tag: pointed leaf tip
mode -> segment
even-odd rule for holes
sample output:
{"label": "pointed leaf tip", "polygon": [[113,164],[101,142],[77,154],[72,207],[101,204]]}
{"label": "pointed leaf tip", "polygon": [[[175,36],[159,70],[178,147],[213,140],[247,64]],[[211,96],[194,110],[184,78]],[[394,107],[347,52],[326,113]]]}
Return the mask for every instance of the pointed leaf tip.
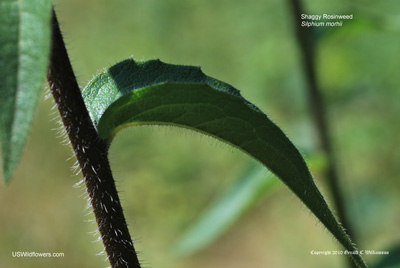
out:
{"label": "pointed leaf tip", "polygon": [[[284,182],[316,216],[347,250],[355,252],[356,248],[329,208],[324,198],[316,186],[305,162],[299,152],[286,136],[262,111],[242,97],[239,91],[230,85],[205,75],[197,67],[166,64],[155,60],[143,62],[138,62],[128,59],[113,66],[104,72],[98,75],[88,84],[83,93],[86,104],[101,138],[110,140],[121,128],[132,125],[153,124],[168,125],[189,128],[196,131],[210,135],[239,149],[256,159],[264,165]],[[367,267],[360,255],[351,255],[358,267]]]}
{"label": "pointed leaf tip", "polygon": [[47,67],[50,44],[50,28],[51,0],[32,1],[28,0],[6,0],[0,2],[0,81],[0,135],[4,183],[9,181],[21,155],[30,127],[40,90],[42,88]]}

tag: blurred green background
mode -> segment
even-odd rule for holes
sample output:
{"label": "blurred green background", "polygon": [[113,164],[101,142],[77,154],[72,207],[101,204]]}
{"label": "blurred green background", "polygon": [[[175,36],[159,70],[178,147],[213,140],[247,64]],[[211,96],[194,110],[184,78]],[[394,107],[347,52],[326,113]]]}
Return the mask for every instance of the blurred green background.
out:
{"label": "blurred green background", "polygon": [[[226,1],[133,0],[100,1],[56,0],[55,5],[72,62],[82,88],[99,71],[131,56],[138,60],[158,58],[169,63],[201,66],[206,74],[231,84],[241,90],[243,96],[267,113],[306,154],[317,153],[316,136],[309,112],[300,57],[294,34],[294,23],[287,1],[270,0]],[[292,193],[281,183],[210,246],[192,256],[177,258],[171,251],[172,246],[203,209],[253,161],[248,156],[213,139],[187,130],[164,127],[141,127],[123,130],[113,142],[110,155],[112,167],[135,244],[145,267],[167,268],[172,267],[231,267],[345,267],[345,258],[338,256],[312,256],[310,250],[340,250],[340,246]],[[354,14],[353,21],[345,21],[343,27],[319,29],[316,50],[317,74],[328,108],[334,146],[338,161],[340,181],[351,221],[355,230],[355,239],[360,249],[387,250],[400,243],[400,209],[399,205],[400,181],[399,119],[400,111],[400,3],[396,1],[309,1],[304,2],[308,14]],[[90,209],[85,210],[86,204],[84,189],[72,187],[82,178],[74,175],[70,168],[74,162],[70,148],[62,144],[63,138],[57,138],[58,114],[52,109],[52,100],[45,100],[43,92],[27,147],[11,183],[0,187],[0,267],[106,267],[105,256],[96,256],[103,248],[97,237],[87,233],[96,230]],[[12,258],[14,251],[63,252],[64,258]],[[320,168],[311,167],[316,180],[325,195],[331,198]],[[370,265],[379,260],[380,256],[365,256]]]}

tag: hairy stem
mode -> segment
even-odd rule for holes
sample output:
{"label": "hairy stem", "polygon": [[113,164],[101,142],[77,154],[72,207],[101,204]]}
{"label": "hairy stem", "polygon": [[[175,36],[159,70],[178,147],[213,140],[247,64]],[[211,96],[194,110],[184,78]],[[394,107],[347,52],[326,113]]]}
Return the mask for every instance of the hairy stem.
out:
{"label": "hairy stem", "polygon": [[317,130],[320,147],[325,153],[327,158],[327,166],[325,171],[325,175],[328,181],[337,210],[338,215],[343,225],[350,237],[354,238],[354,234],[347,216],[345,209],[344,200],[340,190],[337,173],[336,162],[331,143],[329,125],[327,119],[326,110],[322,96],[317,83],[314,59],[315,59],[314,51],[314,43],[311,37],[311,28],[303,27],[301,25],[301,15],[304,11],[299,0],[290,0],[291,7],[293,14],[297,39],[303,60],[305,76],[308,83],[308,95],[309,105]]}
{"label": "hairy stem", "polygon": [[130,236],[112,174],[107,156],[108,152],[108,145],[105,141],[100,139],[89,116],[82,97],[81,92],[72,69],[54,10],[53,9],[52,20],[52,43],[50,63],[47,78],[52,94],[56,103],[64,125],[82,172],[86,186],[98,227],[111,267],[140,267],[138,259]]}

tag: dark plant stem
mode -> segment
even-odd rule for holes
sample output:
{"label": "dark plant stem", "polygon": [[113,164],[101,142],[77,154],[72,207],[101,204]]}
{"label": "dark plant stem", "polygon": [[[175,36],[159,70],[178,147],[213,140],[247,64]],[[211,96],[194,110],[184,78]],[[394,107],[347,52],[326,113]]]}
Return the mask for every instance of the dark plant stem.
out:
{"label": "dark plant stem", "polygon": [[311,28],[303,27],[301,25],[301,15],[304,11],[299,0],[290,0],[291,7],[295,20],[294,20],[297,39],[301,51],[302,57],[303,67],[308,85],[308,94],[309,106],[317,129],[320,147],[325,153],[327,158],[326,177],[328,181],[336,207],[338,215],[341,221],[343,226],[347,229],[347,233],[354,239],[354,234],[345,211],[345,207],[338,180],[336,162],[331,143],[329,127],[323,98],[317,84],[315,65],[314,61],[315,57],[314,53],[315,49],[311,34]]}
{"label": "dark plant stem", "polygon": [[78,85],[72,69],[54,10],[53,9],[52,20],[52,44],[50,62],[47,78],[49,86],[57,106],[70,141],[81,169],[98,227],[111,267],[141,267],[130,236],[112,174],[107,156],[108,152],[108,145],[106,141],[100,139],[93,125],[86,108]]}

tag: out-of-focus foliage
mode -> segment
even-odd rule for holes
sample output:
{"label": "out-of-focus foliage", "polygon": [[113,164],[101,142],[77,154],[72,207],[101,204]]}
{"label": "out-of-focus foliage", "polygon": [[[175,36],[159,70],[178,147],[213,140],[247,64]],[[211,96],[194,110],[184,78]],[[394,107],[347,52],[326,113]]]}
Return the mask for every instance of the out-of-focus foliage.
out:
{"label": "out-of-focus foliage", "polygon": [[266,171],[265,166],[252,164],[234,181],[230,187],[226,187],[223,191],[200,216],[181,236],[174,244],[174,251],[179,256],[184,256],[192,254],[208,246],[217,239],[225,232],[249,210],[253,208],[256,203],[277,185],[278,179],[270,172]]}
{"label": "out-of-focus foliage", "polygon": [[[266,172],[265,167],[255,163],[251,163],[233,182],[231,185],[222,190],[210,204],[192,224],[184,232],[174,245],[174,252],[179,256],[185,256],[193,254],[209,245],[230,229],[229,228],[249,211],[263,198],[269,195],[278,183],[278,179],[270,172]],[[306,160],[309,165],[313,166],[314,170],[323,168],[325,164],[325,158],[320,154],[316,154]]]}
{"label": "out-of-focus foliage", "polygon": [[[241,89],[244,97],[255,103],[276,122],[297,145],[308,150],[303,153],[316,152],[315,135],[308,111],[303,77],[290,14],[286,1],[273,0],[225,1],[136,0],[96,1],[58,0],[56,6],[72,61],[81,84],[85,84],[98,70],[132,55],[141,60],[156,58],[169,62],[202,66],[204,71]],[[336,256],[317,256],[309,254],[311,250],[333,250],[339,248],[336,243],[326,238],[326,233],[321,226],[315,227],[315,221],[283,187],[266,198],[210,247],[189,258],[176,260],[168,250],[178,236],[219,191],[231,183],[247,164],[249,158],[211,139],[183,130],[159,127],[141,127],[126,130],[117,137],[111,148],[111,161],[131,231],[144,262],[153,267],[299,267],[344,267],[344,259]],[[322,34],[316,47],[318,79],[326,99],[340,171],[339,175],[356,233],[356,239],[361,249],[390,250],[387,246],[399,240],[398,223],[400,219],[399,197],[400,151],[396,146],[400,132],[398,117],[400,113],[400,82],[397,76],[400,65],[397,54],[400,41],[399,4],[395,1],[309,1],[305,5],[309,14],[334,13],[354,13],[354,19],[337,28]],[[84,212],[85,201],[80,196],[83,191],[71,187],[81,178],[69,175],[72,161],[65,161],[71,154],[68,147],[59,144],[62,139],[56,139],[55,122],[49,120],[59,115],[48,116],[52,103],[41,103],[24,156],[11,184],[0,188],[0,267],[105,267],[104,257],[94,255],[102,250],[101,242],[93,243],[87,232],[95,230],[95,225],[83,221],[92,218]],[[65,252],[65,258],[38,259],[14,258],[10,253],[14,251]],[[318,169],[310,166],[318,184],[329,197],[329,191]],[[366,262],[375,263],[379,256],[369,255]],[[301,234],[313,236],[313,241],[305,242]]]}

